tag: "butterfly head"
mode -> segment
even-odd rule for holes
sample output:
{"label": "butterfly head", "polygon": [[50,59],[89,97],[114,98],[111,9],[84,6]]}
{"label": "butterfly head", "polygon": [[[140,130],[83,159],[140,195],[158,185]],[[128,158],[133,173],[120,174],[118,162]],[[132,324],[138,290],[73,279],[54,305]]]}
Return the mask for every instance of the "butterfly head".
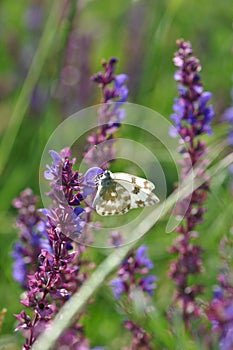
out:
{"label": "butterfly head", "polygon": [[107,188],[111,187],[113,184],[114,180],[112,179],[110,171],[105,171],[102,175],[101,182],[101,186]]}

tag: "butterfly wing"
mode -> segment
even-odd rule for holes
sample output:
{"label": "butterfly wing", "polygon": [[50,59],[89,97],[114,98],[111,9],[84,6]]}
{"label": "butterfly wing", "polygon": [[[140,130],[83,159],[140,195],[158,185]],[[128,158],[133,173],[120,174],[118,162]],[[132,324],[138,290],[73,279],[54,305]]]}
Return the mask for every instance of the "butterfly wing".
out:
{"label": "butterfly wing", "polygon": [[131,184],[140,188],[145,192],[148,193],[150,193],[155,187],[153,183],[146,179],[142,178],[126,173],[119,172],[117,173],[112,173],[111,175],[113,179],[117,181],[122,181]]}
{"label": "butterfly wing", "polygon": [[93,206],[98,214],[102,216],[117,215],[124,214],[130,210],[131,206],[131,198],[130,194],[125,187],[118,183],[114,181],[112,186],[106,188],[101,186],[100,185],[97,192],[93,202]]}
{"label": "butterfly wing", "polygon": [[125,173],[114,173],[113,175],[116,182],[120,184],[127,190],[130,195],[131,200],[130,209],[141,207],[150,206],[152,206],[159,202],[159,199],[152,191],[155,187],[153,183],[148,180]]}
{"label": "butterfly wing", "polygon": [[131,209],[136,208],[143,207],[152,206],[158,203],[159,201],[159,199],[153,192],[149,193],[145,193],[144,191],[140,190],[137,195],[131,193]]}

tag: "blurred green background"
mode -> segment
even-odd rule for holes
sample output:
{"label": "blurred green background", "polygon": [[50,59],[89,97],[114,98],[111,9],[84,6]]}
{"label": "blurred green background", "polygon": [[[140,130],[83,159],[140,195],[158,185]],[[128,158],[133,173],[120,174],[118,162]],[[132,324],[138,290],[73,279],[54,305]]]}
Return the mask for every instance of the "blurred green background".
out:
{"label": "blurred green background", "polygon": [[[230,93],[232,82],[232,21],[233,9],[231,0],[218,1],[146,0],[125,0],[111,1],[103,0],[61,1],[35,0],[14,2],[3,0],[0,4],[0,70],[1,74],[0,87],[0,195],[0,269],[1,273],[0,310],[4,307],[8,309],[2,328],[2,336],[3,342],[12,343],[12,349],[23,340],[13,333],[15,322],[13,315],[22,309],[19,298],[22,291],[12,278],[11,271],[12,260],[10,254],[13,243],[17,238],[17,233],[14,228],[15,212],[11,206],[12,199],[26,187],[30,187],[39,195],[38,171],[42,151],[53,130],[69,115],[85,107],[99,103],[101,95],[99,90],[89,79],[91,75],[101,69],[100,59],[115,56],[119,59],[116,72],[129,74],[129,101],[152,108],[168,118],[172,110],[173,100],[177,93],[173,75],[175,70],[172,60],[176,47],[175,42],[179,37],[191,41],[195,54],[200,58],[203,69],[201,75],[205,90],[213,92],[213,102],[216,113],[214,132],[214,137],[205,138],[210,145],[225,136],[227,127],[218,123],[222,113],[231,104]],[[204,266],[208,273],[200,276],[200,281],[207,287],[203,300],[210,298],[219,265],[218,246],[221,237],[229,233],[232,216],[232,199],[229,192],[229,179],[226,171],[214,179],[208,203],[208,210],[205,223],[200,226],[201,237],[200,242],[207,252],[204,256]],[[166,250],[175,235],[164,235],[165,220],[157,225],[155,230],[149,233],[142,241],[149,246],[149,253],[155,264],[155,273],[159,278],[158,288],[154,296],[155,308],[154,318],[148,323],[155,333],[155,342],[160,350],[164,347],[174,349],[172,336],[168,337],[167,324],[163,317],[174,289],[166,274],[171,257]],[[97,301],[88,307],[89,314],[85,321],[88,335],[93,345],[108,345],[115,339],[111,349],[118,349],[126,343],[129,336],[120,324],[124,316],[118,313],[110,292],[104,287],[96,294]],[[107,251],[99,251],[92,249],[89,254],[97,263],[105,257]],[[39,51],[25,86],[25,79],[39,46]],[[168,180],[168,187],[171,191],[175,176],[169,175]],[[172,165],[162,164],[168,173]]]}

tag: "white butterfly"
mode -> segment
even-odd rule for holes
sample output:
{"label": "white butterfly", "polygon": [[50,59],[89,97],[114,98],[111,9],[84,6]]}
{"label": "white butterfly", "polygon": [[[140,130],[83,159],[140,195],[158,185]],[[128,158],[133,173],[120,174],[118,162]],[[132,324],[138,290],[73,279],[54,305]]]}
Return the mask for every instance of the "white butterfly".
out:
{"label": "white butterfly", "polygon": [[93,202],[93,206],[98,214],[102,216],[113,215],[119,215],[127,213],[131,209],[135,208],[148,206],[152,206],[159,202],[159,199],[152,191],[155,187],[153,183],[145,179],[132,175],[125,173],[111,173],[110,171],[106,171],[98,177],[98,189],[95,197]]}

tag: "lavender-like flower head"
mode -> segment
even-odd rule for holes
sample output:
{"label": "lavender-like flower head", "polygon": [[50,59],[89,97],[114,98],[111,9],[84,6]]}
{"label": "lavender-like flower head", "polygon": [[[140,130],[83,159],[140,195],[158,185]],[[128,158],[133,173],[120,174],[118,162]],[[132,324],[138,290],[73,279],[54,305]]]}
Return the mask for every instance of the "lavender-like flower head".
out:
{"label": "lavender-like flower head", "polygon": [[[34,264],[34,269],[27,278],[25,298],[21,301],[24,306],[33,310],[34,316],[30,316],[24,311],[15,316],[19,322],[17,329],[27,330],[26,337],[25,349],[30,349],[37,337],[48,325],[60,308],[66,301],[82,284],[87,277],[86,273],[80,271],[83,264],[81,258],[84,247],[78,246],[74,252],[74,244],[70,237],[74,230],[81,232],[83,220],[82,216],[86,209],[80,206],[83,199],[95,191],[95,178],[102,170],[98,168],[90,168],[84,176],[72,169],[75,159],[70,160],[71,154],[70,149],[63,149],[60,154],[51,150],[52,165],[48,166],[45,175],[50,182],[51,190],[49,194],[53,201],[53,206],[48,209],[43,209],[38,212],[35,208],[36,199],[30,190],[24,191],[19,198],[15,200],[14,204],[19,210],[18,226],[22,232],[20,238],[28,244],[34,254],[31,258],[31,251],[25,248],[25,243],[17,242],[14,249],[15,265],[19,266],[17,279],[26,278],[27,272],[24,267],[23,263],[28,260]],[[76,331],[71,327],[60,339],[68,338],[68,334]],[[35,227],[39,227],[44,236],[37,230],[35,233]],[[43,237],[43,246],[41,242]]]}
{"label": "lavender-like flower head", "polygon": [[[103,60],[102,64],[104,71],[96,74],[91,79],[98,84],[102,91],[102,104],[99,109],[98,114],[98,122],[99,126],[97,130],[90,135],[87,139],[89,146],[84,158],[86,162],[89,166],[93,166],[97,160],[104,162],[100,166],[104,169],[108,169],[109,161],[114,158],[115,151],[113,148],[114,138],[114,134],[120,126],[122,121],[125,117],[125,111],[122,107],[122,104],[127,101],[128,93],[128,89],[125,84],[128,79],[126,74],[115,75],[115,67],[117,62],[117,58],[112,58],[107,62]],[[109,143],[104,145],[106,141]],[[103,148],[100,144],[105,146]]]}
{"label": "lavender-like flower head", "polygon": [[179,39],[177,42],[179,49],[175,54],[174,63],[179,69],[175,72],[174,78],[177,82],[177,86],[179,94],[179,98],[176,98],[173,107],[174,113],[170,117],[174,121],[175,125],[171,130],[171,137],[179,134],[188,142],[196,136],[206,133],[212,135],[211,122],[214,116],[214,111],[212,105],[208,105],[208,103],[212,97],[211,92],[204,92],[199,73],[201,66],[199,61],[196,57],[192,55],[193,51],[190,43]]}
{"label": "lavender-like flower head", "polygon": [[[185,143],[180,151],[183,156],[181,178],[185,181],[186,177],[189,173],[192,167],[198,166],[198,176],[203,179],[204,183],[192,193],[189,197],[179,203],[176,209],[176,215],[184,215],[184,219],[177,229],[179,236],[174,242],[169,251],[177,254],[177,259],[171,262],[170,266],[169,277],[173,279],[176,286],[176,291],[174,299],[181,308],[186,327],[189,328],[191,318],[200,316],[201,312],[195,298],[203,289],[201,285],[191,285],[189,281],[189,276],[198,274],[202,272],[202,263],[201,254],[203,250],[200,246],[194,245],[192,241],[198,238],[198,234],[195,230],[196,225],[203,221],[203,215],[206,210],[204,206],[209,189],[209,178],[204,171],[209,162],[204,158],[207,152],[206,144],[200,140],[200,136],[205,133],[212,134],[212,131],[210,123],[214,115],[213,108],[211,105],[207,105],[211,97],[210,93],[204,91],[199,74],[201,67],[198,59],[192,55],[192,48],[190,43],[182,40],[177,40],[178,50],[175,55],[174,63],[178,68],[175,74],[175,79],[178,84],[179,97],[175,101],[173,108],[175,113],[171,115],[171,119],[174,121],[175,125],[171,130],[172,136],[179,134]],[[191,159],[190,164],[186,160],[187,158]],[[183,207],[187,208],[186,212],[183,212]]]}
{"label": "lavender-like flower head", "polygon": [[74,234],[79,235],[83,228],[86,220],[85,215],[86,214],[85,209],[81,205],[82,201],[88,196],[94,193],[96,189],[96,178],[104,171],[100,168],[96,167],[89,168],[83,176],[79,172],[72,169],[75,163],[75,158],[71,160],[69,158],[71,155],[70,150],[66,148],[67,149],[62,150],[60,154],[54,151],[50,151],[53,161],[51,166],[47,166],[47,170],[45,172],[45,178],[50,180],[50,187],[52,189],[48,195],[52,198],[54,205],[50,210],[43,210],[43,212],[49,219],[52,224],[61,230],[65,234],[69,235],[70,237],[74,237]]}

